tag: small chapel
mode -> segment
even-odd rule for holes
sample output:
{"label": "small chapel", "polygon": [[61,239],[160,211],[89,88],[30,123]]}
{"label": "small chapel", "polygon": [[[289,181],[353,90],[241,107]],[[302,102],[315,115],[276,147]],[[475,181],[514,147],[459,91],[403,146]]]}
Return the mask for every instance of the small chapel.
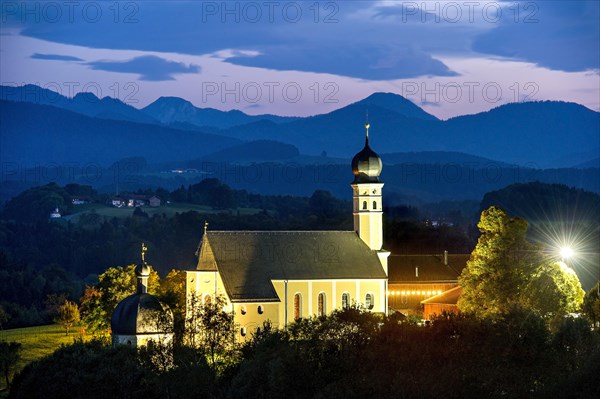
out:
{"label": "small chapel", "polygon": [[383,249],[382,202],[382,189],[384,184],[379,178],[382,171],[382,160],[369,146],[369,126],[367,122],[364,148],[353,157],[351,165],[354,176],[352,183],[354,229],[350,231],[212,231],[206,223],[196,254],[198,259],[195,269],[186,271],[186,295],[188,306],[195,300],[206,304],[221,295],[225,300],[227,310],[234,313],[234,321],[239,327],[237,339],[244,342],[268,320],[274,328],[283,328],[301,318],[326,315],[335,310],[359,304],[369,311],[388,314],[388,257],[391,253]]}

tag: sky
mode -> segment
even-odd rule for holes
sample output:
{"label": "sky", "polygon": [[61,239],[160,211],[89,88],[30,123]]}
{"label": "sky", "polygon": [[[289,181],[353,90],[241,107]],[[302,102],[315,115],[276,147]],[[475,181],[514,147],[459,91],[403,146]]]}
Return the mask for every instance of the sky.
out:
{"label": "sky", "polygon": [[0,80],[3,85],[36,84],[70,97],[82,91],[116,98],[140,109],[164,95],[185,98],[197,106],[224,110],[239,109],[250,114],[272,114],[305,116],[325,113],[359,100],[375,92],[392,92],[402,95],[441,119],[485,111],[505,103],[518,101],[557,100],[575,102],[600,111],[600,1],[201,1],[49,1],[0,1]]}

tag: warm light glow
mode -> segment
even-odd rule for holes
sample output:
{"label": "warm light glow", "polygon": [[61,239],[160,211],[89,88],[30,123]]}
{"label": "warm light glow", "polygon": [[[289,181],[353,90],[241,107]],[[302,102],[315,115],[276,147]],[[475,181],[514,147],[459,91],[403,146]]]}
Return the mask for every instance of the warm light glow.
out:
{"label": "warm light glow", "polygon": [[562,247],[560,250],[560,254],[563,259],[569,258],[573,256],[574,255],[574,251],[569,247]]}

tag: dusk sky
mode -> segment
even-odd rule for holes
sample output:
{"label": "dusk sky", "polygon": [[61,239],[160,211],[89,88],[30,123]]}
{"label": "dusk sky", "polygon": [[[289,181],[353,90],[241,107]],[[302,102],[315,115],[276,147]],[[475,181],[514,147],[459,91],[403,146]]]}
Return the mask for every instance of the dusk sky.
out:
{"label": "dusk sky", "polygon": [[560,100],[578,103],[600,111],[600,9],[598,1],[407,1],[209,2],[115,1],[105,2],[25,2],[1,1],[0,74],[3,85],[37,84],[69,96],[83,90],[114,97],[141,109],[161,96],[179,96],[199,107],[241,110],[251,114],[310,115],[324,113],[361,99],[377,91],[393,92],[404,96],[442,119],[484,111],[508,102],[528,100]]}

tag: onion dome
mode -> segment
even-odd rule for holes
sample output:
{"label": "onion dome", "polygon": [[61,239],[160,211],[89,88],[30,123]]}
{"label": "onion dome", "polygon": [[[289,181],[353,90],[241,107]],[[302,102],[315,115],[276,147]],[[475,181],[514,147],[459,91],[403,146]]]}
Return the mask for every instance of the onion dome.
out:
{"label": "onion dome", "polygon": [[354,156],[351,163],[354,176],[355,176],[353,183],[380,183],[379,176],[382,170],[382,162],[380,157],[369,147],[369,142],[368,131],[370,126],[367,122],[365,126],[366,130],[366,139],[364,148]]}
{"label": "onion dome", "polygon": [[136,266],[135,271],[137,279],[137,293],[129,296],[120,302],[112,313],[111,320],[111,326],[112,334],[117,335],[162,334],[173,327],[173,317],[169,308],[154,296],[147,293],[148,280],[150,273],[150,268],[145,260],[145,251],[148,249],[142,243],[142,262]]}
{"label": "onion dome", "polygon": [[165,333],[168,326],[172,327],[172,314],[168,307],[151,294],[145,293],[137,293],[126,298],[119,303],[113,313],[111,319],[111,326],[112,334],[123,335],[158,334]]}

